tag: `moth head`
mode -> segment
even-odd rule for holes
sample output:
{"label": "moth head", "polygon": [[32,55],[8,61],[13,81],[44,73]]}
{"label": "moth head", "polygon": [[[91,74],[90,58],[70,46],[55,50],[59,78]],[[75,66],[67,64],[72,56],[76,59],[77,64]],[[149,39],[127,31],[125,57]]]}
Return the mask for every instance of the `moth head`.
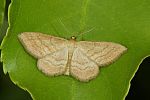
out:
{"label": "moth head", "polygon": [[71,36],[71,40],[76,40],[76,37],[75,36]]}
{"label": "moth head", "polygon": [[75,40],[80,36],[86,33],[88,33],[94,29],[95,28],[92,28],[84,32],[78,32],[76,36],[72,35],[74,36],[71,36],[71,40]]}

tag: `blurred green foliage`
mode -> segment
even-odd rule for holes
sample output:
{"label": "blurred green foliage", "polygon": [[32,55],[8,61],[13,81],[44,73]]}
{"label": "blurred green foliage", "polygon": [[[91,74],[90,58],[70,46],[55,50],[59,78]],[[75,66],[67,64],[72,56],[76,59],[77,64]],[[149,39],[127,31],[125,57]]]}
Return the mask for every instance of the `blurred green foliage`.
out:
{"label": "blurred green foliage", "polygon": [[0,100],[32,100],[31,96],[28,94],[29,93],[19,88],[18,86],[14,85],[10,79],[8,74],[6,75],[3,74],[2,68],[2,64],[0,64]]}
{"label": "blurred green foliage", "polygon": [[[8,74],[5,75],[3,71],[2,63],[0,61],[0,100],[32,100],[31,96],[25,91],[19,88],[18,86],[14,85],[10,79]],[[10,4],[10,0],[8,0],[6,1],[6,0],[0,0],[0,43],[1,45],[1,40],[2,40],[6,32],[8,25],[7,17],[8,5]],[[7,2],[6,3],[6,4],[5,6],[5,1]],[[1,56],[1,52],[0,50],[0,54]]]}
{"label": "blurred green foliage", "polygon": [[2,26],[4,18],[5,6],[5,0],[0,0],[0,43],[2,39]]}

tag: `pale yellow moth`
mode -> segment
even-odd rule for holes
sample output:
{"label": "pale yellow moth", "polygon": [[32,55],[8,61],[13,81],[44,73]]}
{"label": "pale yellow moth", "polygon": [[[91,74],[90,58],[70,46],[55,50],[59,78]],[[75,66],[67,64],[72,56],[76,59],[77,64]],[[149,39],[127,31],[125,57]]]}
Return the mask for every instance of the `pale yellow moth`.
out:
{"label": "pale yellow moth", "polygon": [[39,70],[40,70],[45,74],[50,76],[61,75],[70,75],[81,81],[86,82],[94,78],[98,75],[99,71],[99,67],[105,66],[110,64],[119,58],[127,49],[127,48],[119,44],[111,42],[99,42],[81,41],[77,42],[75,38],[76,37],[73,37],[69,40],[68,40],[61,38],[36,32],[25,32],[18,35],[19,39],[26,50],[26,51],[38,60],[37,62],[37,66]]}

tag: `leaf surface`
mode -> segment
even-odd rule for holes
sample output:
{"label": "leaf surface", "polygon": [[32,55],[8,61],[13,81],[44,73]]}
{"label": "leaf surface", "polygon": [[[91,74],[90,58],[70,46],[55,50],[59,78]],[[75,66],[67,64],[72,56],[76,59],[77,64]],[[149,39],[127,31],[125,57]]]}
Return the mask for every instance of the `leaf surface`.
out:
{"label": "leaf surface", "polygon": [[[67,0],[12,0],[12,2],[9,11],[9,27],[7,35],[3,41],[2,50],[2,57],[5,74],[8,72],[13,82],[29,92],[35,100],[60,100],[62,99],[69,100],[121,100],[125,98],[129,89],[130,82],[138,67],[143,58],[144,58],[150,54],[150,27],[150,1],[146,0],[73,0],[75,1]],[[100,72],[99,76],[95,79],[87,83],[83,83],[78,81],[73,78],[68,76],[48,77],[38,70],[36,64],[37,61],[25,51],[23,47],[18,40],[17,35],[23,32],[40,32],[68,39],[73,35],[77,36],[77,34],[88,31],[93,28],[93,30],[87,33],[83,34],[78,37],[78,41],[82,40],[91,41],[109,41],[119,43],[127,47],[129,50],[114,63],[104,68],[100,68]]]}

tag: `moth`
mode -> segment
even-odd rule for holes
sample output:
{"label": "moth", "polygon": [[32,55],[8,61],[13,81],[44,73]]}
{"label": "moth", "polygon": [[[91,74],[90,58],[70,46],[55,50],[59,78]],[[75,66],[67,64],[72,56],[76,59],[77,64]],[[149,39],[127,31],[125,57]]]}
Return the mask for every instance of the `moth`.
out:
{"label": "moth", "polygon": [[75,37],[73,35],[70,40],[66,40],[66,39],[45,34],[36,32],[24,32],[20,34],[19,33],[18,37],[25,49],[28,53],[37,59],[37,65],[38,69],[42,71],[45,74],[49,76],[67,75],[71,75],[72,76],[78,80],[83,82],[87,82],[92,79],[93,79],[98,76],[99,72],[99,67],[105,66],[110,64],[117,60],[127,49],[126,47],[116,43],[110,42],[101,42],[81,41],[77,42]]}

